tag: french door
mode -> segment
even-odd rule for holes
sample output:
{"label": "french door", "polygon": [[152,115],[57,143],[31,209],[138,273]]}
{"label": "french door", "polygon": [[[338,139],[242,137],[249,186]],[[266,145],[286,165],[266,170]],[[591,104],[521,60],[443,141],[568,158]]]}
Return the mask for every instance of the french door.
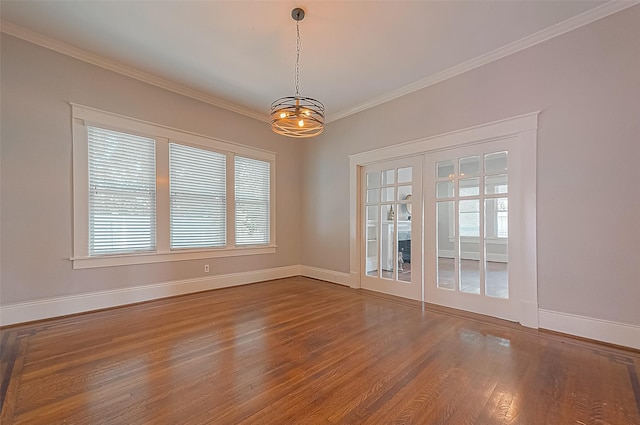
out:
{"label": "french door", "polygon": [[362,168],[362,236],[362,268],[361,272],[363,288],[417,300],[423,300],[422,233],[422,177],[423,157],[418,157],[384,162],[366,166]]}
{"label": "french door", "polygon": [[518,286],[510,277],[510,259],[517,245],[510,241],[510,230],[518,213],[518,202],[510,202],[514,196],[510,176],[509,147],[510,139],[425,154],[425,301],[437,304],[511,320],[518,320],[517,302]]}
{"label": "french door", "polygon": [[[420,291],[424,301],[516,321],[528,327],[538,328],[536,189],[536,156],[538,111],[440,135],[351,155],[349,159],[350,177],[350,285],[355,288],[362,287],[420,300]],[[397,192],[402,184],[382,176],[386,170],[396,178],[401,174],[398,170],[411,166],[411,220],[396,216],[398,209],[402,210],[404,199]],[[398,252],[404,252],[407,245],[411,247],[410,255],[411,277],[406,283],[407,261],[401,267],[392,260]],[[411,243],[401,229],[410,220]],[[422,177],[422,191],[417,190],[420,173]],[[417,253],[421,246],[425,253],[418,258]],[[391,205],[395,205],[393,215],[389,215]],[[391,188],[393,196],[383,190]],[[418,267],[423,275],[417,277]]]}

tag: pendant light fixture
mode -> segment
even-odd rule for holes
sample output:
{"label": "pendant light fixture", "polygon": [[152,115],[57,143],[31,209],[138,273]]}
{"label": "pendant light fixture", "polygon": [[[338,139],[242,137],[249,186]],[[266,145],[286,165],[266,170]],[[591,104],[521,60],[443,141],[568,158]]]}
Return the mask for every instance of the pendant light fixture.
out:
{"label": "pendant light fixture", "polygon": [[301,96],[299,92],[299,71],[300,49],[300,37],[299,22],[304,18],[305,14],[304,10],[300,8],[296,8],[292,10],[291,16],[296,22],[296,32],[297,36],[295,74],[295,96],[283,97],[276,100],[271,104],[271,109],[270,116],[272,129],[275,133],[290,137],[301,138],[313,137],[319,135],[324,130],[324,119],[325,109],[323,104],[319,101],[315,99]]}

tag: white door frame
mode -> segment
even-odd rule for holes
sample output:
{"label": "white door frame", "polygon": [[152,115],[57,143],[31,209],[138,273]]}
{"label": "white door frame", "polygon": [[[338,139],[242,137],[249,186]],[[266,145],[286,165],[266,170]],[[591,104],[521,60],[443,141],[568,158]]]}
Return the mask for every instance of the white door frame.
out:
{"label": "white door frame", "polygon": [[537,131],[539,111],[527,114],[448,133],[418,140],[351,155],[349,156],[350,172],[350,287],[361,288],[361,206],[360,175],[362,166],[377,162],[424,154],[432,152],[502,139],[506,137],[517,137],[518,141],[510,154],[510,162],[518,171],[513,177],[509,184],[521,194],[523,209],[518,221],[520,231],[518,247],[521,261],[518,265],[510,264],[511,279],[518,279],[521,285],[519,317],[519,322],[526,327],[538,328],[537,265],[536,213],[536,179]]}

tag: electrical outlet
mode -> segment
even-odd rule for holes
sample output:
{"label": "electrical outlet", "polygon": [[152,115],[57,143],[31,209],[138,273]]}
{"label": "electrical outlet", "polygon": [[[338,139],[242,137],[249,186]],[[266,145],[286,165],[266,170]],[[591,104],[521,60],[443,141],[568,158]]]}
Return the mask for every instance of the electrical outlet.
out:
{"label": "electrical outlet", "polygon": [[204,272],[208,273],[210,271],[209,264],[206,264],[204,267]]}

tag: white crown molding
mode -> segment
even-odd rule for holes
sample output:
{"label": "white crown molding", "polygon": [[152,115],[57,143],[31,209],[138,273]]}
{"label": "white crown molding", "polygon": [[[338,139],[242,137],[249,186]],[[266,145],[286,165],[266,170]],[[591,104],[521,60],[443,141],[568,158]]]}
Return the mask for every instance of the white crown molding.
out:
{"label": "white crown molding", "polygon": [[[326,124],[379,105],[430,86],[456,76],[573,30],[640,3],[638,0],[626,1],[612,0],[608,2],[498,49],[442,71],[370,100],[327,116]],[[176,83],[139,70],[50,38],[6,21],[2,20],[0,24],[0,31],[7,34],[86,62],[182,95],[243,115],[265,122],[269,121],[267,114],[248,109]]]}
{"label": "white crown molding", "polygon": [[479,67],[548,40],[640,3],[640,1],[622,1],[612,0],[606,3],[521,39],[457,65],[375,98],[363,103],[328,116],[325,122],[329,123],[379,105],[438,83]]}
{"label": "white crown molding", "polygon": [[138,80],[203,102],[227,110],[265,122],[269,121],[268,115],[251,110],[179,84],[95,54],[59,41],[6,21],[2,20],[0,24],[0,31],[7,34],[71,57]]}

